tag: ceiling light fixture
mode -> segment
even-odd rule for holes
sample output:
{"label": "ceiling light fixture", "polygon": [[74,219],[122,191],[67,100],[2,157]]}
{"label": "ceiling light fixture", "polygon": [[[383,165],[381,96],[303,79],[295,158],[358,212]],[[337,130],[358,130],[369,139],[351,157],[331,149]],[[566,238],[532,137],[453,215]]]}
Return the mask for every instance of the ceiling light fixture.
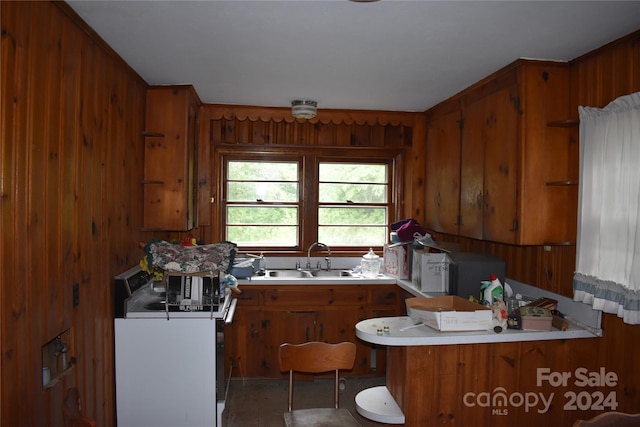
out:
{"label": "ceiling light fixture", "polygon": [[317,102],[310,100],[293,100],[291,109],[293,117],[297,118],[306,119],[310,119],[316,116],[317,108]]}

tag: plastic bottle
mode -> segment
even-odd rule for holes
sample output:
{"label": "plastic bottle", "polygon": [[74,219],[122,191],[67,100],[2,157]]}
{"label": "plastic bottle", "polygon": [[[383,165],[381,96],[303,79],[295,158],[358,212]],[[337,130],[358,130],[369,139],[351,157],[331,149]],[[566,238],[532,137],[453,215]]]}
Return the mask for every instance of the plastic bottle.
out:
{"label": "plastic bottle", "polygon": [[503,288],[501,283],[498,278],[494,273],[490,275],[491,280],[491,284],[484,290],[483,300],[490,306],[498,299],[503,299]]}

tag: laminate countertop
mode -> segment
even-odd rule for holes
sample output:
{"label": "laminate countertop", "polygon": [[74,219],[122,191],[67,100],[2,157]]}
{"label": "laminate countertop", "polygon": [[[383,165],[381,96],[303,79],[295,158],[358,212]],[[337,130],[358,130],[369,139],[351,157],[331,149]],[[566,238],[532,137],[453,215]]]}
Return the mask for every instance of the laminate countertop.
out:
{"label": "laminate countertop", "polygon": [[404,316],[400,317],[387,317],[367,319],[356,324],[356,336],[366,342],[379,345],[396,346],[440,345],[532,341],[559,339],[592,338],[597,336],[592,332],[571,323],[568,330],[564,331],[553,329],[549,331],[528,331],[507,329],[500,333],[495,333],[491,331],[457,331],[451,332],[439,331],[429,326],[422,325],[409,317]]}

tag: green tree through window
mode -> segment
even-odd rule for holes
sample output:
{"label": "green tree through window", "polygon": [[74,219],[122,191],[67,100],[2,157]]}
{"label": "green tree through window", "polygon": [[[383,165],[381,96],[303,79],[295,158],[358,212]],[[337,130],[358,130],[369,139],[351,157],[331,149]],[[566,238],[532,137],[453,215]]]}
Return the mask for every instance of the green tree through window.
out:
{"label": "green tree through window", "polygon": [[224,162],[225,174],[224,222],[225,228],[225,239],[235,242],[242,249],[275,249],[302,250],[313,241],[320,241],[332,247],[357,248],[383,245],[387,240],[391,194],[390,174],[392,159],[352,160],[321,159],[313,156],[300,156],[294,159],[262,160],[227,158]]}

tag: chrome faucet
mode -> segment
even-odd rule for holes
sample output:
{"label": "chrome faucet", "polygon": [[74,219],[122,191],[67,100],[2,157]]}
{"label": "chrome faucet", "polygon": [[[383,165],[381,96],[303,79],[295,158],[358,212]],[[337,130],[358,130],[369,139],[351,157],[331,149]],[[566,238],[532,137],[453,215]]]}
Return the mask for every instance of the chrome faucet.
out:
{"label": "chrome faucet", "polygon": [[[323,243],[317,242],[315,242],[309,246],[308,250],[306,267],[307,271],[311,269],[310,257],[311,251],[314,247],[324,248],[326,249],[328,253],[327,257],[325,257],[325,260],[327,264],[327,270],[330,270],[331,266],[331,261],[329,257],[331,254],[331,250],[329,246]],[[321,269],[320,261],[319,263],[318,261],[317,270]]]}

